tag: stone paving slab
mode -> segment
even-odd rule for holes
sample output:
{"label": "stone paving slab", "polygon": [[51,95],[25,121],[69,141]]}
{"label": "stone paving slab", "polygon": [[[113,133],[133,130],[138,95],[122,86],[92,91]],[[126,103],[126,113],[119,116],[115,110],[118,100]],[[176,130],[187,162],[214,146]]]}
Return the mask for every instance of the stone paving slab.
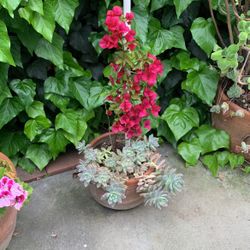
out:
{"label": "stone paving slab", "polygon": [[171,166],[175,167],[185,175],[185,190],[174,198],[167,209],[159,210],[142,206],[125,212],[113,211],[102,207],[95,202],[79,181],[72,179],[72,172],[67,172],[54,176],[48,177],[33,183],[34,193],[29,205],[23,208],[18,217],[16,231],[8,250],[128,250],[173,250],[230,249],[245,250],[250,249],[250,176],[243,175],[235,171],[228,171],[220,173],[220,179],[216,179],[210,176],[209,172],[201,166],[186,169],[178,156],[169,146],[164,146],[160,149],[164,155],[168,155],[167,160]]}

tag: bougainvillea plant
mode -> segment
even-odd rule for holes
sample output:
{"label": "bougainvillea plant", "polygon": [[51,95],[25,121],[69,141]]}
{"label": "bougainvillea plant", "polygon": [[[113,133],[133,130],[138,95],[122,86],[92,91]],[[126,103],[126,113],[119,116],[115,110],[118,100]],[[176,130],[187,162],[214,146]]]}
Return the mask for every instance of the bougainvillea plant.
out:
{"label": "bougainvillea plant", "polygon": [[104,35],[99,44],[102,49],[115,49],[112,59],[108,67],[105,68],[104,74],[109,78],[111,88],[110,95],[106,98],[110,104],[107,114],[111,116],[114,114],[116,118],[112,128],[113,132],[125,132],[128,138],[141,136],[143,126],[146,130],[150,130],[151,126],[150,121],[150,116],[158,116],[160,109],[156,102],[157,98],[157,93],[153,90],[157,81],[157,77],[163,73],[163,65],[155,56],[151,54],[144,48],[140,44],[135,37],[136,32],[129,27],[134,17],[133,13],[128,13],[124,16],[120,7],[116,6],[113,9],[108,11],[105,23],[107,27],[108,33]]}
{"label": "bougainvillea plant", "polygon": [[5,209],[9,207],[13,207],[18,210],[20,210],[25,202],[28,200],[32,192],[32,188],[27,184],[22,182],[17,178],[12,178],[13,176],[9,174],[8,169],[8,164],[6,161],[0,160],[0,215],[4,214]]}
{"label": "bougainvillea plant", "polygon": [[169,169],[165,161],[161,160],[161,155],[155,151],[159,147],[158,140],[152,135],[142,138],[141,134],[151,128],[150,120],[151,116],[158,116],[160,108],[157,104],[157,93],[153,90],[157,81],[157,77],[163,73],[163,65],[156,57],[143,48],[135,38],[135,31],[130,28],[130,24],[134,17],[133,13],[128,13],[124,16],[120,7],[116,6],[113,9],[108,11],[105,23],[108,31],[99,42],[100,47],[104,49],[115,49],[110,64],[104,69],[104,75],[109,78],[110,87],[110,95],[106,98],[110,105],[107,111],[107,115],[116,117],[112,127],[112,131],[118,133],[125,134],[126,138],[118,143],[123,144],[118,148],[113,146],[112,139],[100,148],[94,148],[84,142],[80,143],[77,148],[79,152],[84,154],[84,158],[78,166],[78,173],[79,179],[83,182],[85,187],[91,183],[105,191],[101,198],[107,202],[112,208],[123,201],[126,197],[127,181],[132,178],[138,179],[136,192],[143,197],[146,205],[152,205],[158,208],[167,206],[169,198],[176,192],[181,191],[183,184],[182,174],[177,174],[174,169]]}

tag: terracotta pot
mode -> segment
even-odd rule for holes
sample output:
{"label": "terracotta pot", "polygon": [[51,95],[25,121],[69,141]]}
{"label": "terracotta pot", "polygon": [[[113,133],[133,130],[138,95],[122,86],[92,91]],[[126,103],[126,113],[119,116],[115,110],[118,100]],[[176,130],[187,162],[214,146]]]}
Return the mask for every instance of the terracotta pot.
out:
{"label": "terracotta pot", "polygon": [[17,210],[14,208],[7,208],[5,212],[1,217],[0,215],[0,250],[5,250],[8,246],[11,240],[13,233],[15,229],[16,223]]}
{"label": "terracotta pot", "polygon": [[[0,250],[5,250],[8,246],[13,234],[14,230],[15,230],[16,222],[17,210],[14,208],[9,208],[11,207],[7,208],[6,209],[3,215],[0,216]],[[12,162],[7,156],[0,152],[0,160],[7,162],[9,167],[7,172],[6,175],[11,178],[16,178],[16,170],[13,163]]]}
{"label": "terracotta pot", "polygon": [[[216,104],[222,104],[223,102],[227,102],[229,106],[229,111],[224,114],[221,112],[220,114],[212,113],[212,125],[216,128],[225,130],[230,136],[231,145],[230,146],[232,152],[238,153],[242,153],[241,146],[241,142],[245,141],[245,143],[250,145],[250,112],[245,109],[242,108],[236,104],[230,101],[230,100],[226,95],[223,90],[221,85],[220,85],[217,96],[216,100]],[[231,117],[229,113],[231,111],[236,112],[237,110],[241,110],[246,115],[242,118],[238,117]],[[246,160],[250,161],[250,153],[246,153],[248,154],[244,154]]]}
{"label": "terracotta pot", "polygon": [[[126,197],[121,204],[117,204],[116,206],[112,207],[104,200],[101,199],[102,195],[106,192],[101,188],[97,188],[94,184],[90,184],[89,188],[90,192],[95,200],[100,204],[105,207],[110,208],[116,210],[126,210],[131,209],[140,205],[144,202],[144,198],[139,195],[136,191],[138,180],[139,179],[133,178],[131,179],[130,179],[125,183],[127,187],[125,195],[126,195]],[[123,142],[125,138],[124,134],[118,134],[111,132],[102,135],[91,142],[90,145],[94,148],[111,145],[111,140],[115,146],[115,147],[122,148],[124,144],[123,143]],[[154,170],[150,170],[145,174],[148,174]]]}

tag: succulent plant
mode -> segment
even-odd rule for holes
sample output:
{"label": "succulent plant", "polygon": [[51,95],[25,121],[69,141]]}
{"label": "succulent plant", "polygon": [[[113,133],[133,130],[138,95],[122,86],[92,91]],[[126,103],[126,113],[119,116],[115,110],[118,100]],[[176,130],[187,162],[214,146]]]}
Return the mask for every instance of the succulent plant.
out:
{"label": "succulent plant", "polygon": [[144,193],[142,194],[145,200],[145,205],[154,206],[159,209],[163,208],[161,207],[166,207],[168,205],[169,197],[168,193],[167,193],[159,188],[153,188],[153,189],[146,193]]}
{"label": "succulent plant", "polygon": [[108,169],[104,168],[99,168],[95,175],[94,180],[94,181],[96,184],[97,188],[101,187],[101,186],[105,188],[108,184],[109,180],[111,179],[112,175]]}
{"label": "succulent plant", "polygon": [[112,180],[110,184],[110,185],[107,186],[106,190],[107,192],[103,194],[102,199],[107,201],[109,205],[113,207],[117,204],[122,203],[122,200],[127,197],[125,196],[126,186],[123,184],[119,182]]}
{"label": "succulent plant", "polygon": [[77,144],[79,145],[76,146],[76,150],[77,149],[79,154],[83,153],[89,146],[88,144],[87,146],[85,141],[83,141]]}
{"label": "succulent plant", "polygon": [[181,191],[184,183],[183,179],[183,175],[181,174],[176,174],[176,170],[175,169],[171,169],[169,170],[165,170],[163,174],[159,176],[161,187],[162,185],[164,189],[167,190],[172,193],[179,192]]}
{"label": "succulent plant", "polygon": [[138,153],[145,152],[147,147],[147,143],[145,141],[141,140],[136,140],[138,141],[133,141],[131,144],[131,148],[136,152]]}
{"label": "succulent plant", "polygon": [[98,148],[94,149],[82,142],[82,144],[78,146],[78,150],[84,154],[84,158],[77,167],[80,180],[83,182],[85,187],[89,185],[91,181],[98,187],[104,188],[105,192],[102,199],[107,201],[110,206],[114,206],[122,202],[125,197],[126,186],[124,183],[130,178],[138,178],[137,191],[145,200],[145,204],[154,206],[158,208],[166,206],[171,195],[182,190],[183,182],[182,174],[177,174],[174,169],[169,169],[165,161],[161,159],[161,155],[154,150],[159,146],[157,138],[152,135],[142,140],[125,140],[125,146],[121,149],[117,149],[116,152],[112,151],[112,147],[110,146],[106,148]]}
{"label": "succulent plant", "polygon": [[127,173],[133,173],[135,170],[136,165],[134,164],[133,160],[125,156],[123,157],[122,157],[120,161],[117,163],[119,163],[119,167],[122,172]]}
{"label": "succulent plant", "polygon": [[94,163],[93,163],[89,164],[89,165],[85,167],[81,167],[81,169],[79,173],[78,174],[78,175],[80,179],[80,181],[82,181],[85,187],[86,187],[91,183],[89,182],[94,181],[96,172],[97,172],[97,165]]}
{"label": "succulent plant", "polygon": [[113,171],[115,171],[117,166],[117,163],[120,159],[120,157],[114,153],[112,151],[112,155],[108,157],[105,159],[104,159],[103,163],[105,166]]}
{"label": "succulent plant", "polygon": [[150,150],[157,151],[155,150],[159,147],[158,138],[154,137],[152,134],[148,137],[147,141],[147,145]]}
{"label": "succulent plant", "polygon": [[95,149],[88,147],[84,150],[84,157],[87,162],[95,162],[97,159],[97,152],[99,152]]}

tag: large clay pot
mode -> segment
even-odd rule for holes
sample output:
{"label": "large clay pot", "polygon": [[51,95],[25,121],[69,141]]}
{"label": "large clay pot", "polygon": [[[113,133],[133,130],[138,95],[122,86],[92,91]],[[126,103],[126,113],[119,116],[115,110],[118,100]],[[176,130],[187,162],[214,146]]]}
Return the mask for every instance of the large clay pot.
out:
{"label": "large clay pot", "polygon": [[[127,187],[125,195],[126,195],[126,197],[121,204],[117,204],[116,206],[112,207],[104,200],[101,199],[101,198],[105,191],[101,188],[97,188],[94,184],[90,184],[89,188],[90,192],[95,200],[100,204],[105,207],[110,208],[116,210],[126,210],[131,209],[140,205],[144,202],[144,200],[136,191],[138,180],[139,179],[133,178],[131,179],[130,179],[125,183]],[[124,140],[125,138],[124,134],[118,134],[111,132],[102,135],[91,142],[90,145],[94,148],[95,148],[112,145],[117,148],[122,148],[124,144]],[[153,171],[148,171],[151,172]]]}
{"label": "large clay pot", "polygon": [[[242,108],[236,104],[231,101],[230,100],[224,92],[224,90],[220,84],[216,100],[216,104],[222,104],[223,102],[227,102],[229,106],[229,111],[224,114],[221,111],[220,114],[212,113],[212,125],[216,128],[225,130],[230,136],[231,145],[230,145],[232,153],[233,152],[238,153],[242,153],[241,144],[244,140],[245,143],[250,145],[250,112]],[[231,117],[230,115],[230,111],[236,112],[237,110],[241,110],[245,115],[243,118],[239,117]],[[247,160],[250,161],[250,153],[243,154]]]}
{"label": "large clay pot", "polygon": [[8,246],[13,234],[14,230],[15,230],[16,222],[17,210],[14,208],[7,208],[5,212],[1,217],[0,215],[0,250],[5,250]]}

